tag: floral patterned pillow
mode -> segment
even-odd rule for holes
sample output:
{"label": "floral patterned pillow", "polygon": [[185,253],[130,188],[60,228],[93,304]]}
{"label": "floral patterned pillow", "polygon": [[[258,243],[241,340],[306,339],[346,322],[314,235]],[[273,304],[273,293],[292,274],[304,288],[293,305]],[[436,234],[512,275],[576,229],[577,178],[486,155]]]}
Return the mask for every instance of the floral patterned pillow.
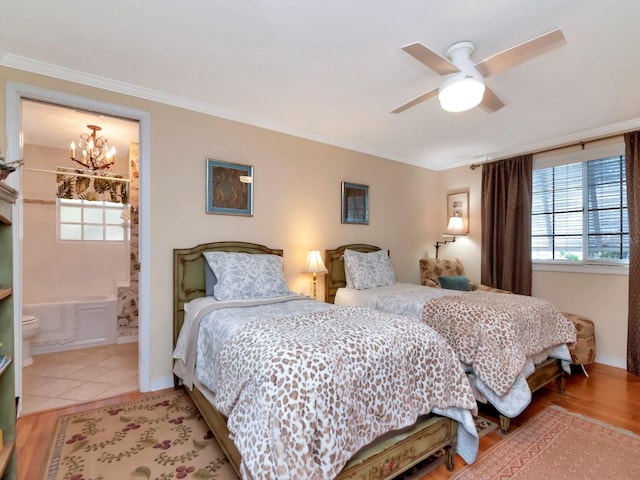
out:
{"label": "floral patterned pillow", "polygon": [[354,288],[358,290],[383,286],[395,284],[395,277],[389,257],[388,250],[380,250],[375,252],[365,253],[358,252],[347,249],[344,252],[345,270],[350,278]]}
{"label": "floral patterned pillow", "polygon": [[218,300],[232,300],[268,298],[295,294],[288,288],[284,278],[282,257],[277,255],[240,253],[236,252],[204,252],[204,256],[218,280],[213,289],[214,297]]}

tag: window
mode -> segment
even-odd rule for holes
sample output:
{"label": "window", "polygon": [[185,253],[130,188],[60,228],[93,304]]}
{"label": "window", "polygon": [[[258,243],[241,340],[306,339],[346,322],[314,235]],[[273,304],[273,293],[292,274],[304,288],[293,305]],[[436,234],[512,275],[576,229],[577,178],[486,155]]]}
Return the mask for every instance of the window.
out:
{"label": "window", "polygon": [[128,206],[121,203],[102,201],[94,201],[78,199],[70,199],[58,198],[59,222],[59,239],[77,241],[129,241],[127,224],[125,220],[128,215]]}
{"label": "window", "polygon": [[612,263],[629,262],[629,239],[625,161],[624,155],[537,169],[533,173],[532,228],[532,259],[590,263]]}

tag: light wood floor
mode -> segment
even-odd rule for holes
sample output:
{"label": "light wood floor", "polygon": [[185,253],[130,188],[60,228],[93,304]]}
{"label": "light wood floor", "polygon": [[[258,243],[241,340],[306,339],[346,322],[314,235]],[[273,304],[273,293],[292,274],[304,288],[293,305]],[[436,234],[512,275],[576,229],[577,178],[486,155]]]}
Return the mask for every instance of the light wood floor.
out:
{"label": "light wood floor", "polygon": [[[558,405],[570,411],[586,415],[608,423],[640,434],[640,376],[629,375],[625,370],[598,364],[587,366],[590,377],[588,378],[579,373],[567,377],[567,385],[564,393],[558,393],[555,385],[545,387],[534,394],[534,399],[525,412],[511,422],[511,428],[515,429],[550,404]],[[63,415],[142,398],[146,395],[135,392],[117,396],[112,398],[55,410],[26,415],[18,419],[17,432],[17,456],[18,480],[33,480],[38,479],[43,466],[57,418]],[[480,452],[484,451],[501,440],[503,436],[497,432],[493,432],[481,439]],[[427,480],[449,479],[453,474],[443,466],[423,478]],[[457,455],[455,472],[460,470],[466,463]]]}

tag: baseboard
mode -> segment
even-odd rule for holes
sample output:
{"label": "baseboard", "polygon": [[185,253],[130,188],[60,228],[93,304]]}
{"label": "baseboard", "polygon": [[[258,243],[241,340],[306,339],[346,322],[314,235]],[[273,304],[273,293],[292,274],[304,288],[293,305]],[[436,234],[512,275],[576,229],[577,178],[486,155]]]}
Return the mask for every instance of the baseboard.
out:
{"label": "baseboard", "polygon": [[119,336],[117,339],[117,344],[136,343],[138,342],[138,335],[133,335],[131,336]]}
{"label": "baseboard", "polygon": [[168,388],[174,387],[174,379],[172,374],[171,376],[158,378],[156,379],[151,379],[149,387],[149,391],[153,391],[162,390]]}
{"label": "baseboard", "polygon": [[605,356],[597,354],[594,362],[606,365],[623,369],[627,368],[626,360],[619,357],[615,357]]}

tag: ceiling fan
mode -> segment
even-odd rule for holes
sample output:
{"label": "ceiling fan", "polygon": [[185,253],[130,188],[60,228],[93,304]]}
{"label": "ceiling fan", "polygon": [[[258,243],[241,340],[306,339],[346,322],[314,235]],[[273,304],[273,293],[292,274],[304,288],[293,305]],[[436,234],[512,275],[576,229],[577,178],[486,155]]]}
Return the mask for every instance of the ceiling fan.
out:
{"label": "ceiling fan", "polygon": [[[390,113],[399,113],[438,95],[443,109],[456,112],[470,109],[478,105],[487,112],[492,112],[502,108],[504,104],[489,87],[484,84],[484,79],[492,75],[513,67],[566,44],[566,40],[561,30],[556,29],[501,52],[475,64],[471,58],[476,46],[470,41],[458,42],[449,47],[446,54],[448,58],[442,56],[418,42],[402,47],[403,50],[426,66],[444,77],[442,85],[433,89],[393,109]],[[463,96],[462,89],[469,94],[468,100]]]}

